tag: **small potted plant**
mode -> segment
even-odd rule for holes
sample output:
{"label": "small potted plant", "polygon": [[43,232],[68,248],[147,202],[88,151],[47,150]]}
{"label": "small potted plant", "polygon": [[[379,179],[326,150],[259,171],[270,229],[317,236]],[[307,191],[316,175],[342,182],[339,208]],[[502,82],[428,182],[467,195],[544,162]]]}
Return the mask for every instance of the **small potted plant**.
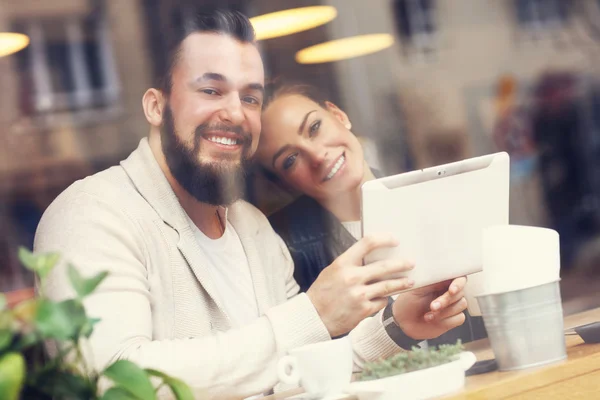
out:
{"label": "small potted plant", "polygon": [[465,378],[465,373],[476,361],[475,355],[470,352],[464,352],[460,340],[454,345],[441,345],[437,348],[427,349],[412,348],[412,351],[399,353],[389,358],[365,365],[362,372],[352,384],[347,388],[347,392],[355,395],[361,400],[396,400],[400,398],[404,400],[430,399],[460,390],[464,386]]}
{"label": "small potted plant", "polygon": [[[4,400],[67,400],[156,400],[158,392],[170,391],[176,400],[190,400],[194,398],[190,389],[184,382],[153,369],[143,369],[128,360],[118,360],[101,371],[94,371],[88,364],[83,356],[82,345],[91,335],[98,320],[87,316],[83,304],[83,299],[94,291],[107,275],[104,271],[96,276],[83,278],[74,266],[68,264],[68,275],[77,297],[55,303],[41,293],[35,298],[23,301],[12,308],[8,308],[4,297],[0,292],[0,398]],[[35,273],[42,282],[59,260],[59,254],[34,254],[23,248],[19,251],[19,259],[25,267]],[[56,342],[60,350],[56,356],[48,357],[44,343],[48,341]],[[100,380],[110,382],[110,388],[102,393]]]}

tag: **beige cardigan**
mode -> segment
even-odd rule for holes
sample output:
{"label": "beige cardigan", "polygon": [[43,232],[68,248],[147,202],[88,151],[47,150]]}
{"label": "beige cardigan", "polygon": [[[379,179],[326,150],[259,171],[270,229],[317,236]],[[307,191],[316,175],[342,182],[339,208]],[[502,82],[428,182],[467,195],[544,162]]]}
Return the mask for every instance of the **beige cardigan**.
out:
{"label": "beige cardigan", "polygon": [[[205,267],[205,258],[185,217],[185,213],[155,159],[146,139],[142,139],[137,149],[121,164],[74,183],[57,198],[45,212],[37,230],[34,247],[37,252],[58,251],[87,276],[106,270],[111,274],[85,304],[89,315],[102,319],[90,340],[96,369],[121,358],[129,359],[146,367],[158,369],[183,379],[199,394],[205,392],[212,398],[241,398],[270,390],[277,384],[276,361],[291,348],[331,338],[307,295],[301,294],[293,276],[293,265],[286,247],[270,226],[264,215],[247,203],[240,201],[230,207],[228,217],[239,236],[247,255],[261,318],[243,328],[232,329],[224,307],[215,295],[216,287]],[[385,332],[380,314],[363,321],[351,334],[357,369],[365,362],[401,351]],[[53,299],[64,299],[73,295],[62,263],[48,278],[45,293]]]}

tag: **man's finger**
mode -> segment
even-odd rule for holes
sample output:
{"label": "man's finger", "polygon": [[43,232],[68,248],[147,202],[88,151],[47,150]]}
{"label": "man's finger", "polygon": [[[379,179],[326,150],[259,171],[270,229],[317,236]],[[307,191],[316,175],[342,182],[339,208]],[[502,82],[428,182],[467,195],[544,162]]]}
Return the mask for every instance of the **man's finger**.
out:
{"label": "man's finger", "polygon": [[403,260],[393,259],[383,260],[375,262],[371,264],[365,265],[364,275],[365,279],[365,283],[370,282],[379,281],[387,278],[388,279],[395,274],[397,274],[411,270],[415,267],[413,264]]}
{"label": "man's finger", "polygon": [[398,245],[398,242],[390,235],[370,235],[360,239],[345,252],[337,258],[338,263],[342,265],[350,264],[351,265],[362,265],[362,261],[365,256],[374,250],[386,247],[394,247]]}
{"label": "man's finger", "polygon": [[396,293],[410,288],[414,285],[414,281],[407,278],[400,278],[398,279],[393,279],[385,280],[374,283],[367,286],[367,296],[369,299],[378,298],[386,298],[391,295]]}
{"label": "man's finger", "polygon": [[382,309],[386,307],[388,303],[388,298],[386,297],[382,297],[380,298],[375,298],[370,301],[372,308],[369,314],[370,315],[372,315],[378,312]]}

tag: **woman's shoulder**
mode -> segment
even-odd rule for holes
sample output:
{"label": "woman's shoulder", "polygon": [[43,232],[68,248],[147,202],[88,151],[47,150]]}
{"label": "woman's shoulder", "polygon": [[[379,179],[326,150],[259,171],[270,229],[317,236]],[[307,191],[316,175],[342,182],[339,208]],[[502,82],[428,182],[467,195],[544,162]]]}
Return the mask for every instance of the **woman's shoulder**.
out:
{"label": "woman's shoulder", "polygon": [[317,230],[322,223],[328,212],[315,200],[305,195],[302,195],[291,203],[274,213],[268,217],[269,221],[276,232],[283,236],[288,236],[293,231],[299,233],[313,231]]}

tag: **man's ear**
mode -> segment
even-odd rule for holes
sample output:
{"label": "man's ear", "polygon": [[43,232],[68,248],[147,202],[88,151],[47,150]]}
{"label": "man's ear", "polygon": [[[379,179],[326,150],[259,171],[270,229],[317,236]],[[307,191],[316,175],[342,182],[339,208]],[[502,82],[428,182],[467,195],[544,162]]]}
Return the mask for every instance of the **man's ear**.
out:
{"label": "man's ear", "polygon": [[332,113],[348,130],[350,130],[352,125],[346,113],[330,101],[326,101],[325,103],[328,111]]}
{"label": "man's ear", "polygon": [[145,116],[147,120],[152,126],[159,127],[162,125],[164,108],[166,101],[165,97],[162,91],[154,88],[149,88],[144,94],[142,99],[142,103]]}

